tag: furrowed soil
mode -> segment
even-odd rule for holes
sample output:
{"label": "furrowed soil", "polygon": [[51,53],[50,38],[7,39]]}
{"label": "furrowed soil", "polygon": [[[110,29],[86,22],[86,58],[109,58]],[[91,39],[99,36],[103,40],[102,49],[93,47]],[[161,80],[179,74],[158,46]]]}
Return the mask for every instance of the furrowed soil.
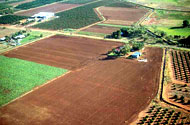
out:
{"label": "furrowed soil", "polygon": [[46,6],[32,9],[26,11],[22,11],[14,14],[17,14],[15,15],[28,16],[33,16],[33,15],[38,13],[41,12],[54,12],[54,13],[58,12],[63,11],[74,8],[75,7],[80,6],[76,4],[69,4],[55,3],[56,4],[51,4]]}
{"label": "furrowed soil", "polygon": [[123,43],[116,42],[112,42],[101,40],[96,40],[87,38],[77,37],[71,37],[61,36],[57,35],[49,38],[44,39],[34,43],[19,48],[8,52],[8,53],[4,54],[5,56],[10,57],[22,59],[48,65],[62,68],[72,70],[78,69],[92,61],[103,54],[105,54],[113,48],[116,47],[123,45]]}
{"label": "furrowed soil", "polygon": [[110,34],[115,31],[119,30],[121,28],[111,27],[106,26],[102,26],[94,25],[96,26],[92,26],[86,29],[82,30],[83,31],[92,32],[99,33]]}
{"label": "furrowed soil", "polygon": [[[141,111],[145,108],[156,95],[158,88],[161,67],[162,55],[162,49],[158,48],[146,48],[144,56],[148,59],[147,63],[121,58],[113,60],[95,60],[94,62],[90,63],[80,70],[73,71],[58,79],[48,84],[5,106],[0,109],[0,124],[7,125],[12,124],[16,125],[25,124],[39,124],[43,125],[50,124],[77,125],[87,125],[91,124],[98,125],[116,125],[125,124],[126,120],[128,125],[138,114]],[[42,41],[37,43],[43,43]],[[46,47],[45,43],[43,46]]]}
{"label": "furrowed soil", "polygon": [[126,25],[131,25],[135,23],[141,18],[148,12],[148,10],[140,8],[128,8],[112,7],[100,7],[99,10],[106,19],[107,20],[103,23],[113,24]]}

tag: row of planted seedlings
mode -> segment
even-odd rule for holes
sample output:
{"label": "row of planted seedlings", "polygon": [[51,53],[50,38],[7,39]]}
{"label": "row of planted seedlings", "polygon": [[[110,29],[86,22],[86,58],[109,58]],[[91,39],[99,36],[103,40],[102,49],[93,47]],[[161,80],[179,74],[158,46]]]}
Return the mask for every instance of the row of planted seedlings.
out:
{"label": "row of planted seedlings", "polygon": [[188,61],[189,57],[187,57],[187,54],[182,52],[172,51],[171,54],[172,56],[173,66],[175,77],[177,80],[180,80],[185,82],[188,83],[190,82],[190,74],[189,59]]}
{"label": "row of planted seedlings", "polygon": [[185,105],[190,106],[190,88],[187,84],[181,85],[182,84],[177,84],[173,83],[171,86],[171,91],[169,93],[170,97],[169,95],[169,99],[175,102],[180,103],[183,105]]}
{"label": "row of planted seedlings", "polygon": [[170,125],[179,125],[177,124],[181,125],[190,124],[190,115],[187,113],[183,113],[179,111],[174,110],[170,108],[164,108],[160,106],[154,105],[150,107],[149,107],[148,111],[147,111],[145,116],[140,118],[138,122],[136,123],[139,125],[167,125],[165,124]]}

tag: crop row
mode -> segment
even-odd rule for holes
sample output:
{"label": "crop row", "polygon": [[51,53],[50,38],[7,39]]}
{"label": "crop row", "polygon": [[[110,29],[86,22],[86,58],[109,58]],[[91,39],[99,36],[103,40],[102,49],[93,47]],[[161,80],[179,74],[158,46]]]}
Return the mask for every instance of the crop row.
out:
{"label": "crop row", "polygon": [[83,4],[95,1],[98,1],[96,0],[69,0],[65,2],[62,3],[75,4]]}
{"label": "crop row", "polygon": [[142,117],[138,122],[137,124],[142,125],[146,124],[151,125],[158,125],[162,124],[167,125],[165,124],[169,125],[188,124],[190,123],[190,118],[189,118],[190,116],[187,115],[180,112],[177,112],[177,111],[166,108],[164,108],[157,106],[153,106],[149,108],[147,113],[146,116]]}
{"label": "crop row", "polygon": [[35,1],[24,3],[17,6],[14,8],[21,9],[28,9],[38,7],[43,5],[50,4],[56,2],[63,1],[61,0],[35,0]]}
{"label": "crop row", "polygon": [[58,30],[66,28],[70,28],[77,29],[94,23],[100,21],[99,17],[97,15],[94,11],[94,8],[101,6],[102,6],[113,3],[115,1],[113,0],[104,0],[100,1],[89,4],[82,6],[69,10],[55,14],[60,17],[53,20],[46,22],[38,24],[34,26],[35,28],[48,29]]}
{"label": "crop row", "polygon": [[189,65],[190,57],[190,53],[188,52],[181,52],[177,51],[173,51],[171,52],[172,58],[173,68],[175,76],[176,79],[179,80],[183,81],[187,83],[189,83],[190,81],[190,63]]}

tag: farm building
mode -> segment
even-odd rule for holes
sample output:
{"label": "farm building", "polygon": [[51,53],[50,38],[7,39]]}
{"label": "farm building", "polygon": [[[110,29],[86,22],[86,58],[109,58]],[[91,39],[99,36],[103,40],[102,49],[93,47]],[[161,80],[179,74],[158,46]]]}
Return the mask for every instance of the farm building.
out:
{"label": "farm building", "polygon": [[132,56],[132,58],[137,58],[142,55],[141,54],[140,52],[136,52],[130,56]]}
{"label": "farm building", "polygon": [[48,19],[52,17],[54,17],[54,13],[50,12],[40,12],[40,13],[33,15],[32,18],[39,19]]}

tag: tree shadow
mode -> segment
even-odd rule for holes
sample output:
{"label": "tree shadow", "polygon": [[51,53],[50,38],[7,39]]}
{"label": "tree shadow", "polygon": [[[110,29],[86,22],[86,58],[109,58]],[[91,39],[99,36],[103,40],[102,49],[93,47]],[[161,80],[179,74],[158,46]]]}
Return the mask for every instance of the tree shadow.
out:
{"label": "tree shadow", "polygon": [[118,58],[116,57],[106,57],[98,60],[105,61],[114,60]]}
{"label": "tree shadow", "polygon": [[180,26],[178,27],[172,27],[169,29],[181,29],[186,27]]}

